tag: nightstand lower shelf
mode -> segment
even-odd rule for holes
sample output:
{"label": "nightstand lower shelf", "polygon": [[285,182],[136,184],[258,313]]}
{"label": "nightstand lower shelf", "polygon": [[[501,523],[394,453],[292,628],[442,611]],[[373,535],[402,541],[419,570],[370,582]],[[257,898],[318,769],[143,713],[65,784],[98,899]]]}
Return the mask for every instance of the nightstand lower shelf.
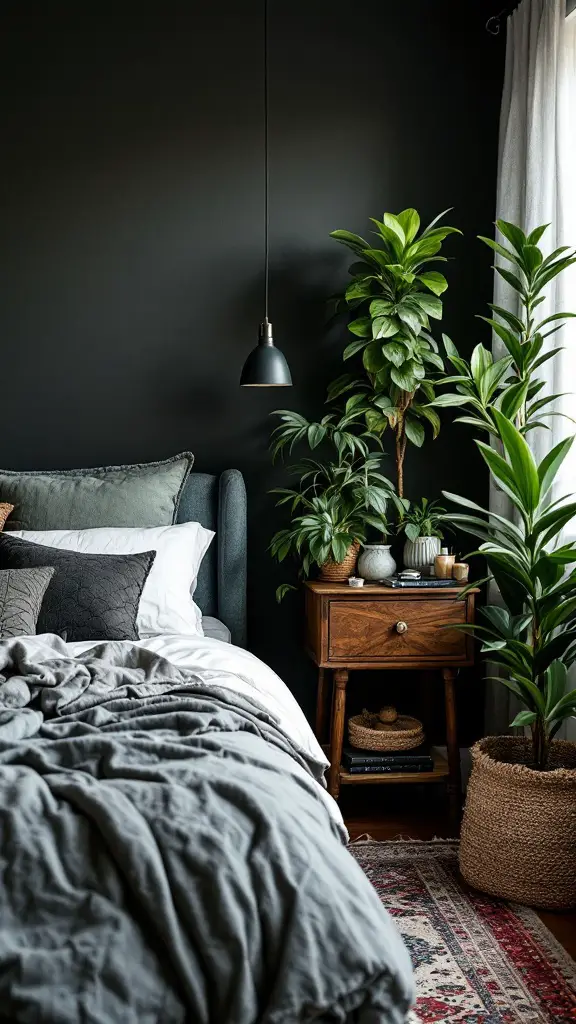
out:
{"label": "nightstand lower shelf", "polygon": [[373,783],[385,784],[412,783],[416,784],[440,782],[444,781],[449,774],[449,767],[447,761],[440,755],[433,755],[434,766],[432,771],[422,772],[406,772],[364,773],[347,773],[341,765],[339,774],[340,784],[368,784]]}

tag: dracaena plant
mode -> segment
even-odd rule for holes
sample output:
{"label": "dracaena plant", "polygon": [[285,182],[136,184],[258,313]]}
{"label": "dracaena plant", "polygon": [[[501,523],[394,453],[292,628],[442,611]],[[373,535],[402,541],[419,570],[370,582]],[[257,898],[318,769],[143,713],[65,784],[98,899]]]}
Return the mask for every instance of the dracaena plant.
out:
{"label": "dracaena plant", "polygon": [[358,314],[347,326],[355,338],[345,349],[343,359],[349,360],[361,353],[364,375],[346,373],[333,382],[328,393],[329,401],[349,391],[362,396],[361,405],[368,429],[379,436],[389,427],[394,433],[398,496],[404,494],[404,462],[408,442],[421,447],[425,438],[424,423],[428,422],[435,438],[440,428],[440,418],[431,405],[435,397],[434,379],[438,372],[444,372],[444,365],[435,340],[430,333],[430,318],[440,321],[443,311],[440,296],[449,285],[441,273],[429,268],[431,263],[446,260],[440,253],[444,239],[459,229],[438,224],[446,210],[419,234],[420,219],[416,209],[407,209],[396,215],[385,213],[382,221],[372,218],[378,242],[376,247],[360,236],[345,230],[333,231],[331,236],[351,249],[356,259],[349,269],[352,280],[345,293],[342,305]]}
{"label": "dracaena plant", "polygon": [[560,533],[576,514],[576,501],[551,501],[550,494],[554,479],[573,443],[573,437],[562,440],[538,465],[520,430],[498,408],[492,408],[493,425],[502,446],[502,455],[483,441],[476,442],[494,480],[508,496],[517,513],[518,522],[514,523],[462,497],[444,492],[446,498],[472,512],[450,513],[450,522],[482,541],[477,551],[486,559],[490,575],[482,582],[495,579],[506,607],[489,605],[481,609],[483,623],[458,627],[481,638],[483,651],[502,669],[502,675],[494,678],[513,692],[523,706],[511,725],[531,728],[534,768],[543,771],[547,768],[551,740],[567,718],[576,717],[576,689],[567,690],[567,671],[576,659],[576,569],[570,569],[576,562],[576,543],[559,543]]}
{"label": "dracaena plant", "polygon": [[439,394],[430,404],[437,407],[464,407],[465,414],[457,420],[498,436],[493,410],[499,410],[525,434],[534,429],[549,426],[545,421],[558,413],[547,408],[563,395],[542,395],[546,383],[536,375],[541,366],[560,351],[559,346],[544,350],[546,338],[560,330],[565,320],[576,315],[569,312],[557,312],[539,321],[534,310],[544,301],[543,291],[552,279],[576,262],[576,251],[563,245],[545,258],[538,244],[548,225],[539,226],[527,236],[518,226],[499,219],[495,224],[512,248],[508,248],[480,235],[480,239],[513,265],[513,271],[501,266],[494,267],[518,295],[518,315],[491,303],[494,317],[482,317],[492,328],[502,343],[506,354],[496,360],[483,345],[476,346],[469,362],[461,356],[450,338],[443,334],[446,355],[456,374],[440,379],[437,384],[455,384],[456,394]]}
{"label": "dracaena plant", "polygon": [[[371,445],[379,447],[379,439],[363,428],[363,413],[351,411],[342,415],[335,412],[326,416],[319,422],[310,421],[300,414],[286,410],[280,410],[274,413],[281,421],[272,433],[271,446],[274,459],[287,449],[291,452],[296,444],[304,443],[313,451],[319,450],[319,454],[305,458],[287,468],[298,479],[294,488],[276,488],[271,492],[278,496],[277,505],[290,506],[291,524],[274,535],[270,545],[271,555],[282,563],[291,553],[300,561],[300,575],[307,577],[315,566],[320,567],[329,560],[339,562],[344,559],[351,545],[365,540],[367,527],[372,526],[385,535],[389,530],[387,515],[388,502],[397,502],[394,485],[379,471],[383,452],[371,450]],[[292,586],[284,583],[277,589],[276,596],[279,601]]]}

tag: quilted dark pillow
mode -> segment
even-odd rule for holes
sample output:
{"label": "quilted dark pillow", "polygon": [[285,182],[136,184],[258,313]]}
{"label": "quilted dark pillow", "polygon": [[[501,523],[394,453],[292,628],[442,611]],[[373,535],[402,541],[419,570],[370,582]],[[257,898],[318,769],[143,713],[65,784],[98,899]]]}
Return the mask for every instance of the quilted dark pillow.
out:
{"label": "quilted dark pillow", "polygon": [[44,596],[36,628],[37,633],[67,634],[68,642],[88,640],[138,640],[136,618],[141,594],[155,556],[154,551],[128,555],[106,555],[79,553],[36,544],[11,537],[4,533],[0,535],[0,569],[18,569],[50,565],[55,571]]}
{"label": "quilted dark pillow", "polygon": [[18,636],[35,634],[37,621],[44,594],[54,574],[54,569],[50,567],[14,569],[0,571],[0,640]]}

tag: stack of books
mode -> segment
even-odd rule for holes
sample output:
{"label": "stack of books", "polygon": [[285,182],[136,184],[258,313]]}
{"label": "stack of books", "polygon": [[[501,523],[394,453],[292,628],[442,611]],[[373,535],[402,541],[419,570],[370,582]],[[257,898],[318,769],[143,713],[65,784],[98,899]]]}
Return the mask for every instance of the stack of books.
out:
{"label": "stack of books", "polygon": [[395,752],[387,752],[373,751],[350,747],[344,747],[343,752],[343,765],[346,771],[351,774],[371,773],[372,774],[402,772],[429,772],[433,770],[433,761],[429,748],[421,746],[411,750]]}

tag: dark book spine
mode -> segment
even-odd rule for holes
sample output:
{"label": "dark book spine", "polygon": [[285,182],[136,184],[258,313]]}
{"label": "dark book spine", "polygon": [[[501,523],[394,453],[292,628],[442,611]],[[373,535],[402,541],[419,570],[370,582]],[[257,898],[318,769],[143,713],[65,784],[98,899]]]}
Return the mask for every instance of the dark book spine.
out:
{"label": "dark book spine", "polygon": [[429,765],[412,763],[408,764],[380,765],[351,766],[348,770],[350,774],[369,774],[392,773],[400,772],[417,773],[434,770],[432,761]]}
{"label": "dark book spine", "polygon": [[362,756],[350,755],[344,754],[344,761],[351,767],[365,767],[375,765],[390,765],[392,766],[400,764],[430,765],[433,761],[429,755],[415,755],[401,754],[381,756],[377,755],[369,756]]}

